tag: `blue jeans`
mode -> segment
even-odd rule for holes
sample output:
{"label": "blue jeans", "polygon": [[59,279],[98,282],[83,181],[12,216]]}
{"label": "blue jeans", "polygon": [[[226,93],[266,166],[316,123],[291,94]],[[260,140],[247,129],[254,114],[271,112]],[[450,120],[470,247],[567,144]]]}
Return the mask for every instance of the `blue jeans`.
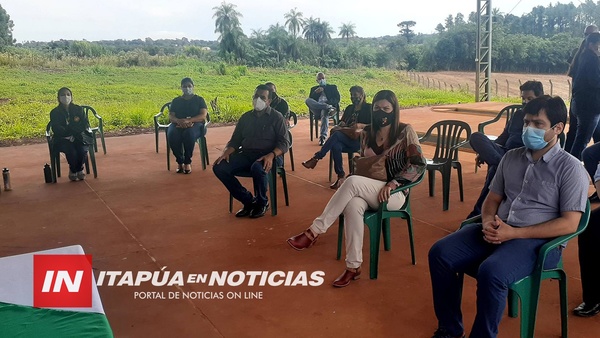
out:
{"label": "blue jeans", "polygon": [[85,162],[87,158],[88,152],[88,146],[81,143],[77,141],[71,142],[65,139],[58,138],[53,140],[54,146],[57,147],[57,150],[65,154],[67,161],[69,165],[69,169],[71,173],[75,173],[83,170]]}
{"label": "blue jeans", "polygon": [[170,147],[175,157],[178,164],[191,164],[191,160],[193,153],[196,141],[200,137],[201,137],[204,130],[204,123],[196,122],[191,128],[177,128],[175,124],[171,123],[168,128],[167,132],[167,136],[169,140]]}
{"label": "blue jeans", "polygon": [[496,172],[501,159],[507,150],[491,140],[483,134],[478,132],[476,132],[471,135],[470,144],[472,148],[477,152],[482,160],[488,164],[488,169],[485,182],[477,201],[472,212],[466,217],[468,218],[479,215],[481,214],[481,210],[483,203],[489,192],[489,186]]}
{"label": "blue jeans", "polygon": [[[254,203],[258,206],[265,206],[268,202],[267,192],[268,180],[268,174],[263,168],[263,162],[255,161],[262,156],[269,153],[271,151],[261,152],[243,152],[230,154],[229,162],[224,160],[213,167],[213,171],[218,179],[222,182],[233,197],[239,201],[245,206],[249,206]],[[235,175],[249,175],[253,180],[255,198],[239,181]],[[282,166],[282,159],[279,155],[275,161],[275,165]]]}
{"label": "blue jeans", "polygon": [[331,151],[331,155],[333,158],[334,166],[334,170],[339,177],[344,177],[345,173],[343,167],[343,162],[342,153],[345,151],[358,151],[360,147],[360,143],[358,139],[354,140],[349,137],[341,132],[334,132],[329,139],[327,139],[321,150],[314,154],[314,158],[321,159],[326,156],[327,152]]}
{"label": "blue jeans", "polygon": [[600,119],[600,111],[588,111],[588,109],[583,109],[581,104],[577,104],[577,100],[573,99],[573,103],[574,107],[571,114],[575,114],[578,121],[577,123],[577,127],[570,154],[581,160],[581,154],[593,137],[595,143],[600,141],[600,127],[598,126]]}
{"label": "blue jeans", "polygon": [[596,170],[600,161],[600,143],[596,143],[583,150],[581,157],[582,161],[584,162],[584,166],[586,170],[590,176],[593,181]]}
{"label": "blue jeans", "polygon": [[[482,338],[489,337],[496,337],[508,294],[508,285],[525,277],[532,273],[538,256],[539,248],[549,239],[514,239],[498,245],[490,244],[483,240],[481,224],[470,224],[460,230],[445,237],[435,243],[429,251],[429,264],[433,293],[434,308],[438,321],[439,327],[444,329],[454,336],[460,336],[464,331],[461,309],[462,281],[457,275],[463,273],[469,273],[477,278],[477,312],[470,337]],[[546,267],[555,267],[560,259],[561,250],[557,249],[548,255],[546,262]]]}
{"label": "blue jeans", "polygon": [[313,113],[314,119],[320,119],[321,121],[320,134],[320,138],[327,139],[329,124],[329,119],[328,110],[331,106],[326,103],[321,103],[311,98],[305,99],[305,103]]}

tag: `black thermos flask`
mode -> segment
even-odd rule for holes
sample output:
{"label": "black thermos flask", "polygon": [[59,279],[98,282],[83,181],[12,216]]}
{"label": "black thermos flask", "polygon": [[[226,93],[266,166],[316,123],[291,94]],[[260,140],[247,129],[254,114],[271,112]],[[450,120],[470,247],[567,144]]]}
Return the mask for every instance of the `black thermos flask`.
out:
{"label": "black thermos flask", "polygon": [[45,183],[52,183],[52,175],[50,166],[47,162],[44,166],[43,171],[44,173]]}

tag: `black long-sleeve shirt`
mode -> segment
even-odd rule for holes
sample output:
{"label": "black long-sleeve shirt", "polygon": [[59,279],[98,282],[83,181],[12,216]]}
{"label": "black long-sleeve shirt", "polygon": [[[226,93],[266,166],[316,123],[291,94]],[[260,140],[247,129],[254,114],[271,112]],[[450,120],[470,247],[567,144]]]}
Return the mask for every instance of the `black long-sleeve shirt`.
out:
{"label": "black long-sleeve shirt", "polygon": [[248,111],[241,116],[236,126],[230,141],[226,145],[237,150],[241,147],[241,151],[246,151],[267,153],[277,148],[284,153],[288,151],[290,143],[288,136],[288,130],[283,117],[281,113],[269,107],[259,116],[254,110]]}
{"label": "black long-sleeve shirt", "polygon": [[61,105],[59,105],[50,111],[50,121],[52,130],[55,138],[66,138],[71,136],[80,141],[82,140],[81,132],[85,131],[89,129],[89,122],[81,106],[71,103],[69,106],[68,111]]}
{"label": "black long-sleeve shirt", "polygon": [[583,114],[587,112],[594,114],[599,114],[600,104],[600,61],[597,55],[590,49],[585,49],[580,56],[578,65],[573,82],[573,98],[576,99],[578,112],[581,110]]}

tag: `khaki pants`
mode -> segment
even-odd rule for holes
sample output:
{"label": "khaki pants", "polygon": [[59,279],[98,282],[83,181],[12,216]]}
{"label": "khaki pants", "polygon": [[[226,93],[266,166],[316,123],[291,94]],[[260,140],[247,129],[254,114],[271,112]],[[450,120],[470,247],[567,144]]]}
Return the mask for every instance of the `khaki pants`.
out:
{"label": "khaki pants", "polygon": [[[347,268],[358,268],[362,262],[362,252],[364,232],[364,222],[363,220],[364,212],[369,209],[377,209],[380,204],[378,201],[378,194],[387,182],[384,182],[361,176],[353,175],[346,179],[342,185],[331,198],[321,215],[315,219],[310,227],[311,231],[316,235],[325,233],[330,226],[335,222],[340,214],[344,213],[345,223],[346,262]],[[396,193],[390,197],[387,207],[388,210],[398,210],[404,205],[405,197],[403,193]]]}

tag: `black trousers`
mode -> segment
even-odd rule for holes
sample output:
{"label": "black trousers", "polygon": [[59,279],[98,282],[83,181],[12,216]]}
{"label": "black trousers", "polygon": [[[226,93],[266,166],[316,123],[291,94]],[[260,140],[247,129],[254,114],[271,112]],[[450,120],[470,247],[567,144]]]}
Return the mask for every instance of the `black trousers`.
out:
{"label": "black trousers", "polygon": [[579,252],[579,258],[581,274],[583,301],[587,304],[595,304],[600,303],[600,207],[592,210],[588,225],[585,231],[578,236]]}

